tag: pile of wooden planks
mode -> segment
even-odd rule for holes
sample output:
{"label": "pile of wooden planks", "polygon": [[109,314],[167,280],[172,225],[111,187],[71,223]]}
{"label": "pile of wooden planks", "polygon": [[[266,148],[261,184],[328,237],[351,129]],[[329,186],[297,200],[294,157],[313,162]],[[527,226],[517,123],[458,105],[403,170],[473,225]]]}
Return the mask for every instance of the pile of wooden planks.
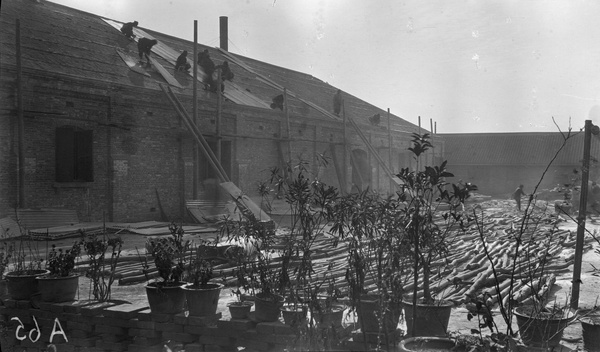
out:
{"label": "pile of wooden planks", "polygon": [[[485,293],[489,304],[507,303],[510,291],[514,300],[523,303],[530,302],[535,294],[544,294],[551,289],[557,275],[568,269],[574,262],[575,231],[567,230],[555,225],[559,219],[549,213],[544,213],[536,218],[535,227],[532,222],[524,231],[518,230],[522,215],[508,209],[514,205],[508,201],[500,207],[494,207],[482,214],[486,222],[470,226],[465,234],[456,234],[452,240],[447,257],[432,263],[431,287],[437,298],[449,300],[459,305],[467,301],[467,295],[480,295]],[[347,246],[342,242],[336,245],[332,237],[324,235],[315,240],[312,256],[314,272],[311,277],[321,278],[325,275],[334,281],[334,286],[344,292],[348,289],[345,277],[347,266]],[[232,286],[236,285],[236,279],[233,273],[236,268],[234,261],[220,263],[214,267],[214,279]],[[122,284],[145,280],[139,268],[134,271],[132,263],[120,275]],[[284,248],[286,241],[286,231],[279,231],[280,236],[278,248]],[[404,291],[409,292],[413,289],[412,279],[408,276]],[[515,236],[523,232],[518,254]],[[374,289],[375,279],[367,277],[365,284]],[[585,238],[586,249],[590,249],[593,238],[589,236]],[[272,263],[274,267],[280,266],[282,258],[274,257]],[[482,202],[482,208],[486,209],[486,204]]]}

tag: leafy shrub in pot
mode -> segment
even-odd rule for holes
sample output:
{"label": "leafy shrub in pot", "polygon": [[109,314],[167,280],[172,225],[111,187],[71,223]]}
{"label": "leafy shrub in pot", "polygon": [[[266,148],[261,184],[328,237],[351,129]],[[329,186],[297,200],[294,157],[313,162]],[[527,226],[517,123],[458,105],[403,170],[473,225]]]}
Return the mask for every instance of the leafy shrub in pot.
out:
{"label": "leafy shrub in pot", "polygon": [[[183,241],[184,232],[183,227],[172,222],[169,226],[170,236],[157,238],[151,238],[147,240],[146,247],[150,252],[155,266],[158,271],[160,279],[150,282],[146,285],[146,291],[150,308],[152,313],[167,314],[176,314],[184,311],[185,301],[185,293],[182,287],[186,284],[183,280],[183,276],[186,266],[186,258],[190,245],[190,240]],[[144,273],[147,273],[149,267],[146,256],[141,258]]]}
{"label": "leafy shrub in pot", "polygon": [[216,314],[220,293],[223,285],[216,283],[209,283],[213,275],[213,266],[209,259],[205,255],[207,246],[203,245],[196,248],[191,259],[190,264],[186,270],[186,280],[188,284],[184,286],[189,315],[194,316],[211,316]]}
{"label": "leafy shrub in pot", "polygon": [[45,302],[65,302],[74,300],[78,290],[78,283],[79,275],[73,273],[75,266],[75,260],[79,257],[81,250],[81,241],[76,241],[70,248],[65,250],[61,249],[56,250],[56,245],[52,244],[52,248],[49,253],[46,267],[49,273],[38,277],[37,278],[38,284],[41,294],[41,300]]}

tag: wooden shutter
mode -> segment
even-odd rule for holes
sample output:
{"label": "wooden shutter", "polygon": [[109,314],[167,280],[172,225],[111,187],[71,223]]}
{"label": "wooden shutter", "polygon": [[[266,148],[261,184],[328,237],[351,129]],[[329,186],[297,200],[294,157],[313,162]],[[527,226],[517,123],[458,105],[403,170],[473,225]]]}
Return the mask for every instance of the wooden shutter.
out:
{"label": "wooden shutter", "polygon": [[72,127],[57,127],[55,135],[55,157],[56,163],[55,168],[56,176],[55,178],[57,182],[69,182],[73,181],[75,172],[74,157],[75,146],[74,143],[74,131]]}
{"label": "wooden shutter", "polygon": [[75,160],[75,173],[76,171],[75,179],[76,181],[89,182],[93,182],[93,131],[89,130],[77,131],[75,134],[75,147],[76,151]]}

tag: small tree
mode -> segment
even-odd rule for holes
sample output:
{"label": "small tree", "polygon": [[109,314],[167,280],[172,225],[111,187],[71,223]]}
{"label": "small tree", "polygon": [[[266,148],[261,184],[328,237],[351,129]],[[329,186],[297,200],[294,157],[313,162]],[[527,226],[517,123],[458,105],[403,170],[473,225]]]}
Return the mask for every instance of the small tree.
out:
{"label": "small tree", "polygon": [[[95,299],[101,302],[110,300],[111,296],[111,287],[114,282],[117,264],[120,257],[123,240],[118,236],[109,236],[104,229],[102,235],[82,233],[82,238],[83,248],[89,259],[89,265],[85,275],[91,280],[92,288],[92,293]],[[110,253],[110,257],[107,257],[107,253]]]}
{"label": "small tree", "polygon": [[[169,224],[170,236],[165,238],[148,239],[146,245],[150,252],[153,258],[155,266],[162,281],[156,283],[157,287],[162,287],[177,286],[181,285],[186,266],[187,253],[191,244],[189,240],[184,241],[183,237],[185,233],[183,227],[174,223]],[[149,266],[144,255],[142,262],[144,273],[147,274]]]}

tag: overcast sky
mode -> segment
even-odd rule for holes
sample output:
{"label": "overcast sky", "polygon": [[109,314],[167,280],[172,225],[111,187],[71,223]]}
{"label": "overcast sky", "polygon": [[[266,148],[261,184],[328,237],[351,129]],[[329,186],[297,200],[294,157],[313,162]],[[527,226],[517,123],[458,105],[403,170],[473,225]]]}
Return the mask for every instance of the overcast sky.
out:
{"label": "overcast sky", "polygon": [[[584,0],[527,1],[451,0],[421,1],[377,0],[53,0],[58,3],[124,22],[138,20],[140,26],[193,41],[193,20],[199,21],[199,44],[219,46],[219,16],[229,16],[229,51],[259,60],[310,74],[343,90],[414,123],[421,115],[424,127],[429,128],[429,119],[436,121],[438,133],[461,132],[497,132],[558,131],[551,120],[553,116],[562,129],[566,129],[571,116],[573,129],[582,128],[593,106],[600,103],[600,1]],[[600,117],[591,117],[595,124],[600,124]]]}

